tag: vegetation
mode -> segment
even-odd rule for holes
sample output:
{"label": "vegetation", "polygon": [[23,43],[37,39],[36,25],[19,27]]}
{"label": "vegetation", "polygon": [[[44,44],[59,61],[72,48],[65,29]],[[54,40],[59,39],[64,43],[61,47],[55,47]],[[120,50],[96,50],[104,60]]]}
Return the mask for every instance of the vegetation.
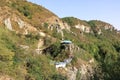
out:
{"label": "vegetation", "polygon": [[[79,68],[80,63],[79,60],[82,60],[86,62],[87,62],[94,57],[96,66],[95,70],[94,79],[92,80],[101,80],[99,79],[108,80],[120,80],[120,49],[120,34],[118,34],[114,29],[113,31],[109,30],[105,30],[104,28],[107,24],[108,26],[111,25],[105,22],[96,20],[88,21],[80,20],[76,18],[72,17],[68,17],[62,18],[62,21],[68,23],[68,24],[72,30],[70,31],[63,29],[64,37],[61,36],[61,33],[57,32],[57,29],[53,28],[53,31],[49,30],[48,28],[49,24],[45,20],[50,17],[55,15],[41,6],[36,5],[26,1],[27,0],[1,0],[0,5],[2,7],[8,6],[8,7],[9,12],[15,14],[20,17],[23,21],[25,21],[29,23],[33,26],[47,34],[47,36],[45,37],[41,37],[38,32],[30,32],[26,35],[20,34],[14,31],[9,31],[9,30],[5,28],[4,24],[0,23],[0,76],[3,75],[8,75],[12,77],[13,79],[18,80],[67,80],[67,77],[59,73],[58,72],[55,68],[55,66],[50,64],[50,60],[57,61],[64,61],[64,59],[66,59],[70,57],[70,53],[72,52],[73,58],[70,65],[66,65],[69,66],[75,67]],[[84,25],[89,27],[94,31],[91,33],[81,33],[80,30],[75,28],[74,26],[79,24]],[[42,39],[44,40],[44,45],[43,54],[40,55],[36,53],[36,49],[41,38]],[[72,46],[72,51],[70,52],[69,48],[70,46],[66,44],[67,45],[61,45],[59,41],[63,39],[72,41],[73,45]],[[79,80],[81,76],[80,71],[78,71],[77,78]],[[97,33],[100,28],[102,32],[101,36]],[[56,27],[60,27],[59,23],[52,26]],[[13,10],[9,10],[10,7]],[[13,24],[18,26],[16,22],[16,25],[15,23]],[[3,8],[3,9],[7,9],[8,8]]]}
{"label": "vegetation", "polygon": [[48,23],[44,23],[44,27],[47,28],[48,28],[49,24]]}
{"label": "vegetation", "polygon": [[87,21],[76,19],[78,18],[70,17],[69,17],[62,18],[63,21],[68,23],[68,25],[73,27],[74,26],[78,24],[80,24],[84,25],[89,26],[86,22]]}
{"label": "vegetation", "polygon": [[[37,35],[29,34],[25,36],[20,38],[21,37],[17,35],[13,32],[9,31],[8,30],[1,27],[0,28],[0,32],[1,30],[0,37],[0,73],[9,75],[13,77],[14,79],[25,80],[29,80],[33,79],[40,80],[56,80],[56,78],[61,79],[62,77],[60,78],[59,74],[57,73],[54,67],[49,64],[50,59],[46,57],[48,56],[42,55],[38,55],[33,53],[32,49],[30,49],[27,51],[22,48],[21,48],[18,46],[17,46],[19,42],[26,44],[33,45],[37,42],[38,38],[37,39]],[[30,43],[28,43],[27,44],[26,39],[29,39],[30,37],[31,39]],[[31,41],[34,41],[34,43],[31,43]],[[55,77],[55,75],[59,75],[58,76]],[[22,41],[24,42],[21,42]]]}
{"label": "vegetation", "polygon": [[[120,48],[119,44],[120,44],[119,38],[119,34],[117,34],[113,31],[105,30],[104,31],[103,26],[108,25],[110,25],[106,23],[101,21],[90,21],[87,23],[91,26],[92,30],[95,30],[96,27],[100,27],[102,30],[103,34],[101,35],[96,35],[89,33],[91,34],[84,34],[81,36],[81,35],[73,26],[71,30],[75,33],[77,33],[77,37],[72,36],[72,34],[70,34],[65,31],[65,36],[64,34],[65,39],[67,39],[71,40],[82,49],[88,52],[90,54],[86,54],[84,58],[83,57],[83,53],[81,56],[80,53],[75,53],[76,57],[79,57],[85,60],[89,60],[88,57],[89,55],[95,58],[99,65],[98,65],[101,70],[102,68],[103,79],[108,80],[119,80],[119,77],[117,76],[120,76],[118,72],[119,72],[119,70],[118,66],[120,66],[119,61],[119,56],[120,58],[119,52],[120,54],[119,50]],[[100,79],[100,74],[102,77],[101,73],[99,73],[95,72],[98,74],[97,77],[97,78],[94,79]],[[78,37],[79,35],[80,37]],[[99,71],[98,69],[97,71]],[[68,23],[69,25],[69,22]],[[84,53],[85,55],[85,52]]]}
{"label": "vegetation", "polygon": [[61,75],[55,75],[51,78],[54,80],[67,80],[67,78]]}
{"label": "vegetation", "polygon": [[64,61],[64,59],[68,58],[69,52],[69,50],[65,50],[65,46],[60,44],[60,42],[57,42],[51,45],[45,49],[44,48],[44,53],[49,54],[50,54],[50,55],[53,60],[60,61]]}

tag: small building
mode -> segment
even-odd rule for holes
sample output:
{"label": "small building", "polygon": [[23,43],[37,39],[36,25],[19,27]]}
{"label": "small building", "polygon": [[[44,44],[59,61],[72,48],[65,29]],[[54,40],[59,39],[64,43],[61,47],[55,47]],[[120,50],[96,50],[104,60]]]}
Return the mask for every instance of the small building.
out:
{"label": "small building", "polygon": [[72,44],[72,41],[68,40],[65,40],[61,41],[61,44]]}
{"label": "small building", "polygon": [[55,67],[58,68],[65,68],[66,67],[66,63],[64,62],[57,62],[56,64],[55,62]]}
{"label": "small building", "polygon": [[64,62],[56,62],[55,65],[56,68],[65,68],[67,64],[71,63],[72,59],[73,58],[67,58],[69,59],[65,59]]}

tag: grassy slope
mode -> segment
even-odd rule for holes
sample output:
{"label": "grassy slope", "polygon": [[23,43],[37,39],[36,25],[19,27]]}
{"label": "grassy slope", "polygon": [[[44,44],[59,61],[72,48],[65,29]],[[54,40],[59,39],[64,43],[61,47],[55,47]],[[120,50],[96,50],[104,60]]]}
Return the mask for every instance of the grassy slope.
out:
{"label": "grassy slope", "polygon": [[[88,34],[84,33],[83,35],[80,34],[78,30],[73,27],[71,27],[72,32],[77,33],[77,36],[76,36],[71,33],[71,34],[66,31],[65,32],[65,38],[68,39],[72,40],[73,42],[81,48],[88,52],[88,53],[92,55],[92,57],[94,57],[99,64],[103,72],[102,72],[104,75],[104,79],[107,80],[105,79],[112,80],[119,80],[120,78],[117,76],[119,75],[118,72],[120,71],[115,71],[116,69],[120,70],[120,68],[117,66],[120,66],[119,60],[120,56],[119,54],[120,52],[120,45],[119,47],[120,43],[120,34],[117,34],[116,31],[104,30],[103,28],[102,32],[104,32],[100,35],[97,35],[92,33]],[[91,20],[93,21],[86,22],[87,25],[87,22],[89,26],[93,28],[92,29],[96,27],[101,27],[101,28],[107,24],[108,25],[110,24],[101,21]],[[73,26],[79,23],[75,23],[78,22],[78,19],[73,18],[69,17],[71,18],[63,18],[63,21],[66,21],[69,25]],[[85,60],[87,56],[88,59],[89,58],[88,55],[82,54],[84,55],[79,57],[81,58],[84,57],[83,59]],[[78,56],[78,55],[80,53],[76,54],[78,58]],[[113,73],[112,75],[110,74]],[[79,21],[81,21],[80,19]],[[114,70],[111,70],[112,69]],[[85,55],[85,57],[84,56]]]}
{"label": "grassy slope", "polygon": [[[31,79],[42,80],[49,79],[53,80],[54,77],[58,77],[61,75],[57,75],[56,71],[55,71],[54,67],[49,65],[49,61],[50,61],[48,57],[44,55],[40,55],[34,54],[33,56],[33,46],[31,49],[31,45],[32,47],[34,44],[35,46],[38,41],[34,36],[35,35],[30,35],[29,37],[21,35],[17,35],[13,32],[7,30],[7,29],[0,27],[0,53],[0,71],[2,74],[6,74],[11,76],[16,79],[22,80],[26,79],[27,80]],[[69,31],[64,30],[65,38],[66,39],[72,40],[74,44],[80,47],[83,52],[84,53],[79,52],[75,52],[75,54],[77,58],[81,58],[88,61],[90,59],[88,58],[94,57],[98,62],[102,68],[104,73],[106,73],[105,77],[106,78],[107,78],[110,80],[111,76],[110,73],[112,68],[115,69],[114,71],[113,69],[113,76],[117,75],[118,77],[119,75],[117,71],[115,71],[118,68],[120,70],[118,66],[120,66],[118,58],[119,60],[120,46],[119,47],[120,42],[119,39],[120,41],[119,35],[114,32],[106,31],[102,31],[105,32],[101,35],[87,34],[81,35],[78,30],[73,27],[71,27],[71,30],[78,35],[75,36],[74,34],[67,32]],[[0,5],[1,3],[1,6],[7,5],[17,12],[17,13],[20,12],[20,15],[24,16],[22,18],[28,22],[32,24],[36,27],[40,27],[42,22],[44,22],[45,19],[51,16],[55,16],[54,14],[42,7],[28,2],[24,2],[20,0],[13,0],[12,3],[5,3],[3,2],[5,1],[1,0]],[[71,26],[73,26],[79,23],[91,27],[90,22],[88,22],[76,19],[76,18],[71,17],[69,18],[63,18],[63,21],[65,21]],[[22,44],[20,43],[30,46],[30,49],[27,51],[26,51],[22,49],[18,46],[16,45]],[[92,21],[92,24],[99,25],[103,25],[107,23]],[[58,51],[59,47],[58,48],[54,48],[56,52]],[[117,66],[112,67],[115,63],[116,65]],[[106,76],[110,75],[109,77],[106,77]],[[58,45],[54,44],[57,46],[60,46]],[[59,60],[59,55],[58,58]]]}
{"label": "grassy slope", "polygon": [[12,12],[18,15],[19,15],[20,18],[29,23],[31,23],[31,24],[39,29],[40,26],[41,28],[41,23],[45,22],[46,19],[52,16],[57,16],[45,8],[39,5],[34,4],[30,2],[28,2],[24,0],[9,0],[11,1],[7,0],[1,0],[0,2],[0,6],[3,7],[7,6],[12,9],[11,13]]}
{"label": "grassy slope", "polygon": [[50,65],[49,64],[49,60],[50,62],[49,58],[46,58],[48,57],[44,55],[40,55],[34,54],[33,56],[33,52],[31,46],[29,50],[27,50],[27,51],[19,47],[18,44],[21,43],[26,44],[33,45],[38,41],[34,39],[34,43],[31,43],[32,42],[33,42],[32,40],[30,40],[30,44],[26,42],[28,41],[26,41],[28,37],[22,36],[21,38],[20,35],[17,35],[13,32],[7,30],[7,29],[0,27],[0,33],[1,31],[0,36],[0,73],[3,75],[8,75],[14,78],[15,79],[20,80],[24,80],[35,79],[40,80],[51,79],[53,75],[57,75],[54,67]]}
{"label": "grassy slope", "polygon": [[43,7],[29,2],[17,1],[18,2],[14,2],[11,4],[14,9],[16,9],[25,16],[29,19],[30,19],[30,22],[35,26],[39,27],[41,23],[45,21],[45,19],[46,19],[52,16],[55,16],[53,13]]}

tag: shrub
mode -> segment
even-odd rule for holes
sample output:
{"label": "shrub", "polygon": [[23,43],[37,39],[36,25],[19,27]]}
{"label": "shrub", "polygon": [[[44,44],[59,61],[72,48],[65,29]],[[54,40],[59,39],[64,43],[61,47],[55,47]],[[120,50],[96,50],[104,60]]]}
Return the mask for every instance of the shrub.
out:
{"label": "shrub", "polygon": [[45,28],[48,28],[49,24],[45,22],[44,25]]}
{"label": "shrub", "polygon": [[27,60],[26,66],[29,74],[34,75],[34,78],[37,80],[50,80],[50,77],[53,77],[51,76],[55,74],[55,68],[54,70],[53,65],[52,67],[49,63],[49,61],[45,55],[39,55],[41,56],[36,55],[35,57],[30,56]]}
{"label": "shrub", "polygon": [[15,8],[16,9],[26,17],[29,19],[32,19],[32,14],[30,10],[30,6],[28,5],[23,5],[25,6],[21,5],[21,2],[20,4],[18,0],[18,3],[13,2],[11,5],[11,7]]}
{"label": "shrub", "polygon": [[52,76],[52,80],[67,80],[67,77],[63,76],[60,74],[56,74]]}

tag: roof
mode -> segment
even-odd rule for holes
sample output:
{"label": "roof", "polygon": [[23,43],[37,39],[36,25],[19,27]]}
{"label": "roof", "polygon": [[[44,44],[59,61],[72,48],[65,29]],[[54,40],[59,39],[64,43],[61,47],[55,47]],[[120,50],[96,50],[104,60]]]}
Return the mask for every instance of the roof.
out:
{"label": "roof", "polygon": [[73,42],[69,40],[64,40],[60,42],[63,44],[71,44]]}

